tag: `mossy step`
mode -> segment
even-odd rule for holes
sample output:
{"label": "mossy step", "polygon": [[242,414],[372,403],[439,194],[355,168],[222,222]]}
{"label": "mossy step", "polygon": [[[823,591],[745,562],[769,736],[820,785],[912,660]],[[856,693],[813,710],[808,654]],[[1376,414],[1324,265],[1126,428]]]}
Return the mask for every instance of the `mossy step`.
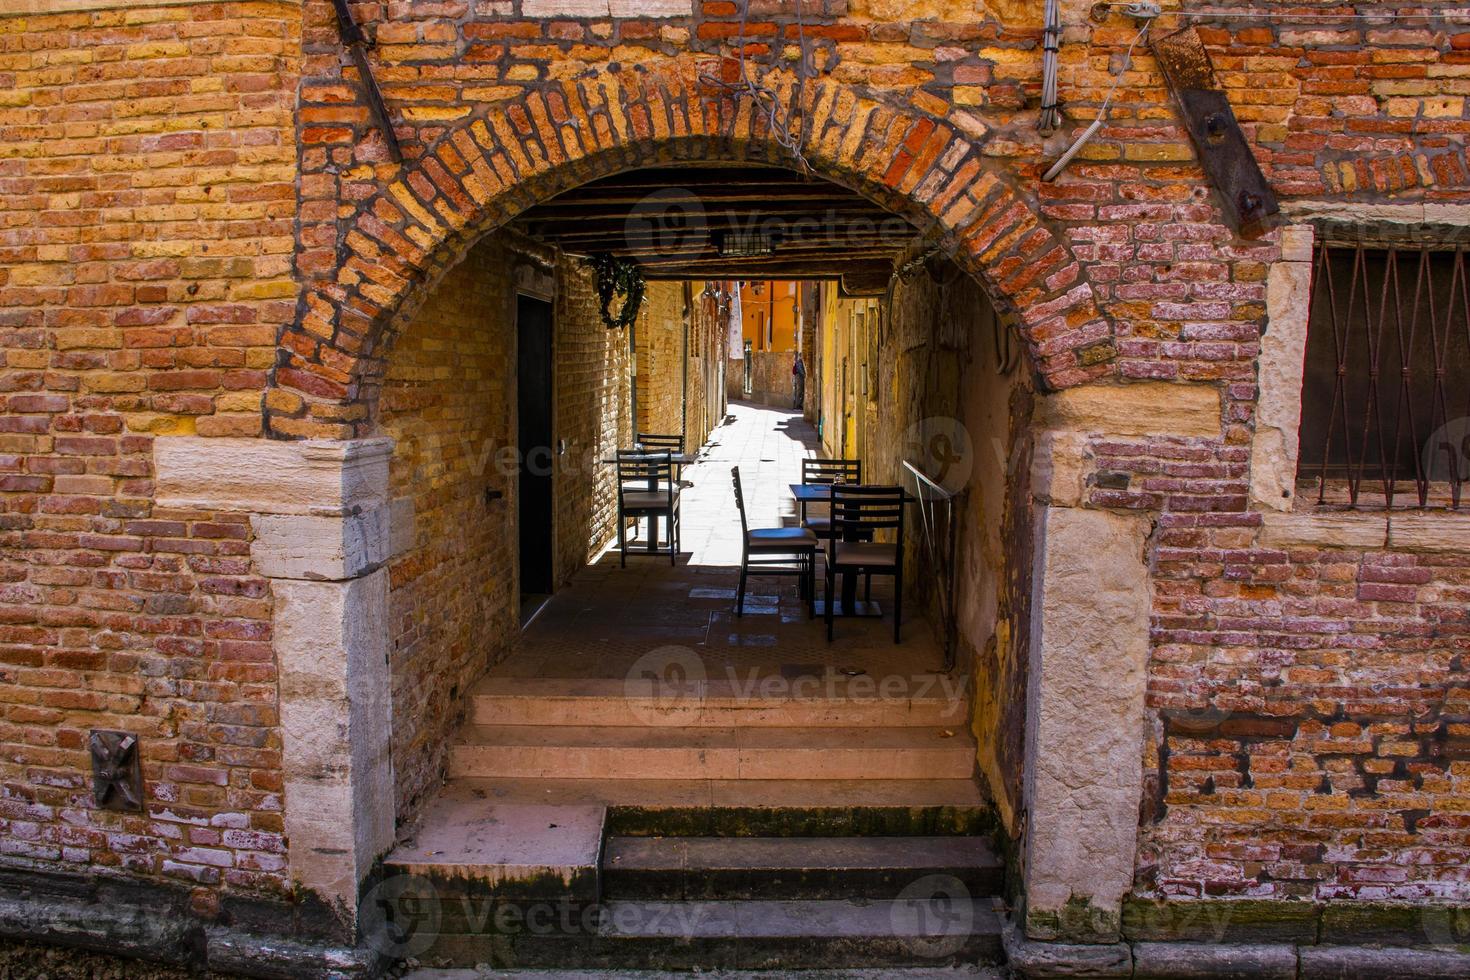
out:
{"label": "mossy step", "polygon": [[950,835],[946,837],[844,837],[838,838],[754,837],[611,837],[605,843],[601,862],[604,899],[664,899],[857,898],[892,899],[928,879],[947,878],[967,897],[998,894],[1003,880],[1003,866],[985,839]]}

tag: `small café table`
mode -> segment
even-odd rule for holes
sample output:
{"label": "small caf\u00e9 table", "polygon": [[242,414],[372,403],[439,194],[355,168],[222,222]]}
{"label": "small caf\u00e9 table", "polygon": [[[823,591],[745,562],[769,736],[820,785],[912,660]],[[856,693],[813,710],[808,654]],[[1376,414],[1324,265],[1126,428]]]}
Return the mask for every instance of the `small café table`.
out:
{"label": "small caf\u00e9 table", "polygon": [[[669,453],[671,461],[677,468],[697,462],[698,454],[686,452]],[[601,458],[600,463],[614,465],[619,461],[615,455]],[[647,455],[662,455],[660,450],[649,450]]]}

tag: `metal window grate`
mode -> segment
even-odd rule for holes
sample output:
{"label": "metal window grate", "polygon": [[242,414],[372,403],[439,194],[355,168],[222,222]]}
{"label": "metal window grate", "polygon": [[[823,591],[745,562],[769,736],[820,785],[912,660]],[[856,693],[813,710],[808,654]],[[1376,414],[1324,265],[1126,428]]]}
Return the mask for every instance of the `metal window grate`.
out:
{"label": "metal window grate", "polygon": [[1298,482],[1315,488],[1318,505],[1363,508],[1461,507],[1462,491],[1470,475],[1470,282],[1464,250],[1319,246],[1315,258],[1303,391]]}

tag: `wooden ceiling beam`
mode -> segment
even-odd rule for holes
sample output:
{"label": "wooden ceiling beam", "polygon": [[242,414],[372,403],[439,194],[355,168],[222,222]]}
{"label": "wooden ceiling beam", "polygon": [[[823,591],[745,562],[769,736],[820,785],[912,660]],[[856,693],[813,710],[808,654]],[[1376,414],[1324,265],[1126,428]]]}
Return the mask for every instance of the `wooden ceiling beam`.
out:
{"label": "wooden ceiling beam", "polygon": [[713,207],[694,212],[670,211],[643,215],[630,209],[601,209],[590,206],[554,207],[548,205],[538,206],[522,214],[514,223],[526,227],[537,227],[567,223],[594,221],[625,223],[633,217],[651,221],[657,219],[671,222],[676,218],[689,223],[722,223],[728,225],[759,227],[763,221],[772,218],[788,221],[803,219],[826,224],[857,221],[893,227],[913,228],[908,222],[883,210],[861,202],[842,202],[831,207],[814,209],[807,202],[787,202],[768,200],[743,206],[722,208]]}
{"label": "wooden ceiling beam", "polygon": [[[631,239],[621,236],[601,236],[592,235],[544,238],[538,239],[548,244],[556,244],[566,251],[608,251],[618,254],[698,253],[723,254],[712,240],[699,236],[670,241],[649,237]],[[782,251],[792,249],[837,251],[862,249],[879,250],[889,253],[900,252],[910,242],[904,241],[897,242],[879,237],[855,235],[827,237],[807,237],[780,241],[774,244],[774,249]]]}
{"label": "wooden ceiling beam", "polygon": [[830,258],[822,262],[806,261],[793,262],[749,260],[723,260],[644,269],[644,278],[653,281],[690,280],[771,279],[839,279],[845,274],[858,276],[863,282],[871,282],[882,276],[885,282],[892,270],[891,262],[858,262]]}

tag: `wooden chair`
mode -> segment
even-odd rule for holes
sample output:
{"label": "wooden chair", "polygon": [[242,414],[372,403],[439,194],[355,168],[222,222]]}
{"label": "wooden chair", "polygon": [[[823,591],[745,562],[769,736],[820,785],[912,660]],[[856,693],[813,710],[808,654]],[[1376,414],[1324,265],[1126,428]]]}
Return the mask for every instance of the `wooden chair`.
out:
{"label": "wooden chair", "polygon": [[[851,484],[862,484],[862,461],[858,459],[830,459],[808,458],[802,460],[801,483],[814,485]],[[803,508],[802,525],[814,531],[820,539],[831,535],[830,507],[823,507],[820,512],[813,513],[808,508]]]}
{"label": "wooden chair", "polygon": [[[668,452],[676,455],[685,453],[685,440],[683,434],[667,434],[638,432],[636,442],[643,452]],[[692,484],[682,480],[682,465],[676,461],[674,465],[674,473],[681,485],[686,487]]]}
{"label": "wooden chair", "polygon": [[636,442],[644,452],[668,452],[678,454],[685,452],[685,442],[683,434],[663,434],[638,432],[636,438]]}
{"label": "wooden chair", "polygon": [[633,450],[619,450],[617,454],[617,498],[618,506],[617,525],[621,567],[626,567],[627,546],[626,533],[626,518],[649,518],[649,543],[654,544],[657,538],[657,520],[664,517],[667,522],[670,563],[676,565],[680,535],[680,504],[681,487],[676,483],[670,452],[649,453]]}
{"label": "wooden chair", "polygon": [[762,528],[752,529],[748,527],[739,467],[731,467],[735,501],[740,515],[742,534],[742,559],[736,606],[737,616],[742,616],[748,574],[799,576],[799,590],[807,600],[809,618],[814,615],[815,563],[818,541],[816,535],[808,529],[796,527]]}
{"label": "wooden chair", "polygon": [[[840,600],[834,590],[834,578],[845,573],[860,573],[869,578],[874,574],[891,576],[894,580],[894,643],[900,642],[903,577],[903,542],[905,497],[902,487],[835,484],[832,489],[832,532],[827,538],[826,587],[826,625],[828,642],[833,638],[834,607]],[[875,541],[877,531],[894,531],[892,541]]]}

